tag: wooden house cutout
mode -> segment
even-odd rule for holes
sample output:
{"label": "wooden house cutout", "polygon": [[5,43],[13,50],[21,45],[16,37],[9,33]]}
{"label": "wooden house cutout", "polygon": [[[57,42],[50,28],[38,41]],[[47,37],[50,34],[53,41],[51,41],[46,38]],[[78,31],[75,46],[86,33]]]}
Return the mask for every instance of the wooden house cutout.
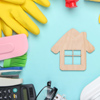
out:
{"label": "wooden house cutout", "polygon": [[[86,32],[79,33],[77,30],[73,29],[70,30],[61,38],[59,40],[52,48],[51,51],[55,53],[59,53],[60,51],[60,69],[63,70],[85,70],[86,68],[86,52],[89,52],[90,53],[94,51],[95,49],[93,45],[87,40]],[[68,63],[68,59],[67,61],[66,58],[71,58],[72,62],[71,64],[67,64],[64,63],[66,62]],[[78,64],[75,63],[75,59],[78,58],[80,59],[80,63]],[[76,52],[80,52],[80,55],[79,53],[77,54],[74,53]],[[69,50],[70,52],[72,53],[68,54]]]}

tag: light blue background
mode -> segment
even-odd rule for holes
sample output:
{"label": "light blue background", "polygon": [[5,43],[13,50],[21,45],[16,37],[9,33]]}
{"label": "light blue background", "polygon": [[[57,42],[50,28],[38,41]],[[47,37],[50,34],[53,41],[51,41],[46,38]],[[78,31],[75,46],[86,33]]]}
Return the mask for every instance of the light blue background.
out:
{"label": "light blue background", "polygon": [[[43,25],[38,22],[32,18],[35,23],[39,26],[41,32],[40,35],[36,36],[30,33],[29,34],[28,40],[29,44],[28,57],[27,64],[22,73],[20,77],[23,78],[25,84],[29,84],[30,83],[34,84],[37,93],[39,92],[42,87],[46,85],[47,81],[52,80],[52,84],[53,88],[55,86],[59,89],[58,93],[62,95],[65,94],[67,99],[70,100],[80,100],[80,95],[83,88],[89,83],[95,79],[99,76],[100,76],[100,25],[98,22],[98,18],[100,11],[100,3],[87,2],[83,0],[81,0],[77,3],[78,7],[73,9],[69,9],[65,7],[65,0],[50,0],[51,4],[50,8],[45,8],[41,6],[38,5],[38,6],[48,19],[48,23],[45,25]],[[51,48],[69,29],[73,28],[77,29],[79,32],[83,32],[83,31],[87,32],[87,39],[94,45],[95,49],[95,50],[92,54],[87,53],[87,67],[86,71],[61,71],[59,68],[59,54],[55,54],[51,52]]]}

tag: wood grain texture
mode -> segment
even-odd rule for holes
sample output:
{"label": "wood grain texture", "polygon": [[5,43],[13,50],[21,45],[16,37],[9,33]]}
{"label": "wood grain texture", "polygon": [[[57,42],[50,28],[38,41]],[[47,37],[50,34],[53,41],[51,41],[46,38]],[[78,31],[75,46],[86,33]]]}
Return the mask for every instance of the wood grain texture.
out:
{"label": "wood grain texture", "polygon": [[[95,49],[93,45],[88,41],[86,36],[86,32],[79,33],[77,30],[73,29],[70,30],[61,38],[59,40],[51,49],[52,52],[56,53],[60,52],[60,69],[63,70],[85,70],[86,68],[86,52],[89,52],[90,53],[94,51]],[[72,65],[67,65],[65,64],[65,60],[66,54],[65,56],[65,50],[72,50],[72,61]],[[81,51],[81,55],[76,55],[75,56],[79,57],[80,56],[81,58],[81,64],[79,65],[74,65],[74,61],[73,57],[74,57],[74,52],[73,52],[75,50],[77,50]],[[71,55],[66,55],[68,56],[69,56]]]}

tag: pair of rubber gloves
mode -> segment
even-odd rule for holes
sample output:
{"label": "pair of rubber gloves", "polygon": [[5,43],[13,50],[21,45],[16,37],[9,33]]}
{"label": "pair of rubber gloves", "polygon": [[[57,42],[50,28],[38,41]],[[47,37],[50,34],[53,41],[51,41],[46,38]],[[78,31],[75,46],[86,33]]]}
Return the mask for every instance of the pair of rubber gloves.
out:
{"label": "pair of rubber gloves", "polygon": [[36,35],[37,35],[41,32],[40,31],[38,27],[29,17],[25,12],[29,13],[32,16],[37,20],[42,23],[44,24],[47,23],[47,19],[44,15],[39,9],[36,5],[35,2],[45,7],[49,7],[50,5],[50,4],[49,0],[0,0],[0,37],[2,37],[2,34],[1,29],[5,35],[6,36],[11,36],[12,34],[12,30],[19,34],[22,34],[23,33],[27,35],[28,37],[28,33],[27,30]]}

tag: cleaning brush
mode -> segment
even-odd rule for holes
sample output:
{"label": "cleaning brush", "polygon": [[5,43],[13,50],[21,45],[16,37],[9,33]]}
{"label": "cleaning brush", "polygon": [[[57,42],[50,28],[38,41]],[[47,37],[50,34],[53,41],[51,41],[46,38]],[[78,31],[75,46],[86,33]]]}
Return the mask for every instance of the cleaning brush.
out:
{"label": "cleaning brush", "polygon": [[27,59],[27,53],[21,56],[9,59],[4,60],[3,68],[4,66],[4,68],[11,67],[20,67],[18,66],[23,67],[25,67]]}

